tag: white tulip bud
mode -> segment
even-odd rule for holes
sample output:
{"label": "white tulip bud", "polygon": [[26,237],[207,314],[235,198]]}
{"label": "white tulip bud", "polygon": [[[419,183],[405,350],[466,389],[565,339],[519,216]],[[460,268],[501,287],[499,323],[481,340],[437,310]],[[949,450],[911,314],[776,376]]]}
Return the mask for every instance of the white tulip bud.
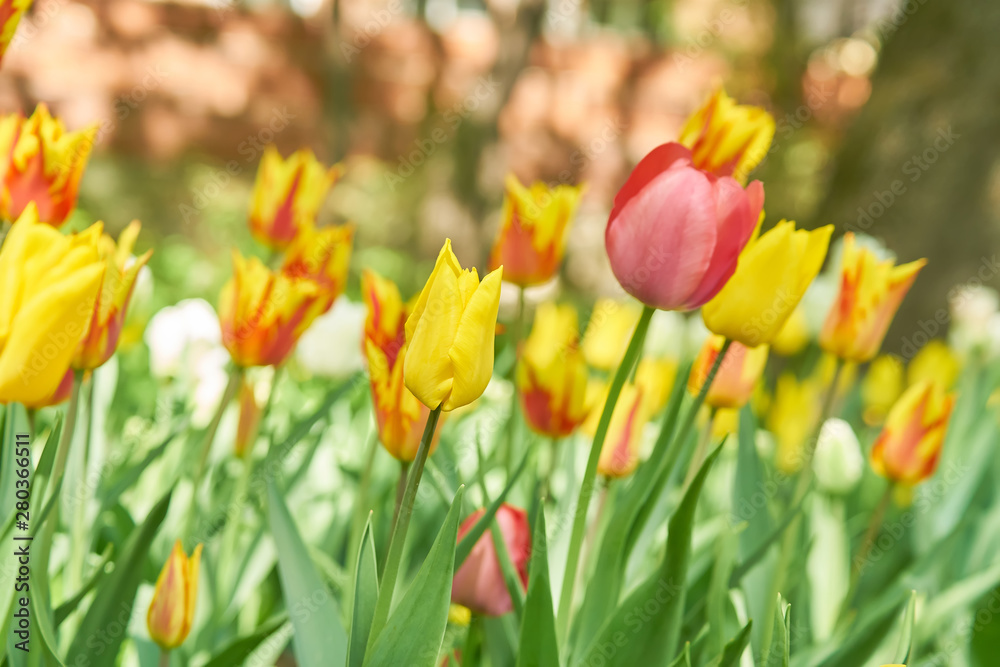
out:
{"label": "white tulip bud", "polygon": [[860,480],[864,469],[864,459],[858,439],[850,425],[845,420],[833,418],[824,422],[820,432],[813,460],[813,468],[819,487],[830,494],[845,494],[852,490]]}

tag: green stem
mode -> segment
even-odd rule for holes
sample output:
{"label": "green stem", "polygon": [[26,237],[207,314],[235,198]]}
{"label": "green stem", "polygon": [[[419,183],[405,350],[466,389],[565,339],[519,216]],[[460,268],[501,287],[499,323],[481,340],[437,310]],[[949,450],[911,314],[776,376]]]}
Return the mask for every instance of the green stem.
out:
{"label": "green stem", "polygon": [[541,481],[539,492],[540,499],[544,502],[550,493],[551,481],[552,476],[557,464],[560,438],[556,437],[552,437],[549,441],[549,459],[548,464]]}
{"label": "green stem", "polygon": [[516,384],[516,376],[518,363],[519,349],[523,334],[525,306],[524,288],[518,288],[518,300],[517,313],[511,328],[511,342],[514,352],[514,362],[511,367],[509,380],[510,378],[512,388],[510,410],[507,425],[505,457],[505,468],[509,476],[513,463],[517,458],[514,451],[516,444],[516,438],[518,423],[519,408],[518,395]]}
{"label": "green stem", "polygon": [[158,663],[159,667],[170,667],[170,651],[161,649]]}
{"label": "green stem", "polygon": [[69,590],[77,590],[82,583],[83,577],[84,561],[89,550],[89,543],[87,536],[86,508],[90,490],[87,481],[89,451],[91,444],[95,386],[95,377],[93,374],[87,388],[87,397],[84,403],[85,428],[82,452],[82,476],[78,483],[74,507],[74,515],[71,530],[71,550],[67,578],[69,585]]}
{"label": "green stem", "polygon": [[[717,414],[717,408],[711,407],[705,428],[698,442],[689,467],[684,480],[683,488],[686,490],[700,468],[705,456],[711,436],[714,422]],[[717,362],[722,358],[722,354],[716,357]]]}
{"label": "green stem", "polygon": [[405,461],[400,461],[400,468],[397,483],[392,524],[391,525],[391,534],[395,531],[395,527],[398,523],[400,510],[403,500],[407,485],[408,472],[410,464]]}
{"label": "green stem", "polygon": [[432,410],[429,414],[416,456],[407,478],[407,482],[399,512],[391,537],[386,564],[380,586],[367,647],[369,651],[387,621],[398,576],[406,535],[412,514],[419,484],[441,412],[440,406]]}
{"label": "green stem", "polygon": [[557,618],[557,634],[562,642],[567,636],[577,573],[585,533],[588,508],[593,494],[599,459],[610,424],[614,409],[622,389],[641,348],[654,311],[653,307],[645,306],[621,363],[618,368],[610,386],[608,395],[594,437],[577,501],[564,574]]}
{"label": "green stem", "polygon": [[856,593],[862,572],[861,565],[870,551],[881,529],[885,515],[890,503],[895,486],[894,482],[890,481],[872,515],[871,519],[856,556],[852,562],[850,583],[847,594],[844,599],[841,615],[849,608]]}
{"label": "green stem", "polygon": [[[185,539],[191,536],[198,507],[198,492],[205,472],[210,451],[218,428],[227,407],[234,397],[237,391],[244,371],[241,367],[235,366],[230,373],[227,385],[219,404],[206,430],[193,480],[191,502],[189,507],[184,530],[182,534]],[[249,461],[249,451],[247,457]]]}

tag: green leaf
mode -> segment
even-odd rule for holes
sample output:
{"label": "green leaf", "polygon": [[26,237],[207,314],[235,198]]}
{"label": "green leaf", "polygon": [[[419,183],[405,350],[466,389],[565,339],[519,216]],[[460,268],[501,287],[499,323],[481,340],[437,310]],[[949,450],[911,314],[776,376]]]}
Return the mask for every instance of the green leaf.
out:
{"label": "green leaf", "polygon": [[505,585],[511,598],[516,619],[519,621],[523,613],[525,595],[519,574],[513,564],[499,524],[494,520],[490,533]]}
{"label": "green leaf", "polygon": [[753,621],[751,619],[740,631],[737,635],[730,640],[725,646],[721,654],[708,663],[708,667],[738,667],[740,663],[740,659],[749,643],[750,639]]}
{"label": "green leaf", "polygon": [[[690,557],[694,517],[698,499],[708,473],[721,451],[720,445],[706,459],[687,491],[669,523],[665,558],[659,570],[655,571],[630,594],[604,624],[583,656],[582,664],[601,664],[626,666],[662,664],[675,655],[685,607],[685,588]],[[644,622],[636,628],[635,609],[645,609]],[[611,648],[615,648],[613,657],[608,658],[606,654]]]}
{"label": "green leaf", "polygon": [[670,663],[669,667],[691,667],[691,660],[690,656],[691,644],[686,642],[683,649],[676,659]]}
{"label": "green leaf", "polygon": [[285,503],[272,480],[268,480],[268,521],[277,549],[279,573],[283,596],[295,630],[293,642],[296,661],[303,667],[326,667],[345,664],[347,657],[347,636],[340,622],[339,608],[330,591],[323,582]]}
{"label": "green leaf", "polygon": [[912,592],[903,616],[899,642],[894,663],[904,665],[908,662],[911,650],[915,617],[916,597],[916,590]]}
{"label": "green leaf", "polygon": [[787,611],[783,611],[784,603],[779,593],[775,610],[775,615],[773,620],[774,626],[771,643],[763,657],[763,665],[777,664],[783,667],[788,667],[790,651],[790,605]]}
{"label": "green leaf", "polygon": [[711,656],[724,651],[727,611],[732,608],[729,595],[729,583],[736,558],[737,544],[738,537],[732,530],[726,529],[720,536],[717,543],[715,563],[712,569],[706,601],[709,630],[709,648]]}
{"label": "green leaf", "polygon": [[371,524],[371,513],[370,511],[362,536],[355,569],[354,605],[349,642],[349,667],[360,667],[364,661],[364,657],[378,596],[379,586],[376,553]]}
{"label": "green leaf", "polygon": [[288,616],[285,612],[266,622],[251,633],[235,639],[213,656],[201,667],[230,667],[234,665],[241,665],[256,649],[262,643],[288,623]]}
{"label": "green leaf", "polygon": [[544,507],[539,507],[532,544],[532,555],[529,565],[528,591],[521,624],[520,643],[515,667],[546,667],[560,665],[555,624],[555,614],[551,595]]}
{"label": "green leaf", "polygon": [[462,565],[474,546],[492,523],[495,516],[500,507],[524,470],[531,455],[530,449],[522,458],[517,468],[508,480],[507,484],[498,497],[491,502],[484,514],[463,537],[456,547],[456,569]]}
{"label": "green leaf", "polygon": [[[167,492],[153,507],[139,528],[131,533],[115,562],[115,569],[104,580],[80,625],[67,653],[76,662],[96,667],[115,664],[115,660],[125,633],[110,634],[105,629],[131,615],[137,589],[143,578],[143,573],[152,541],[165,517],[171,500],[171,493]],[[94,637],[101,637],[107,640],[95,642]],[[87,661],[80,660],[80,656],[86,657]]]}
{"label": "green leaf", "polygon": [[107,566],[111,559],[113,551],[113,545],[108,543],[100,561],[88,580],[83,584],[77,593],[57,607],[54,612],[54,624],[56,628],[76,609],[89,592],[95,588],[97,584],[108,574]]}
{"label": "green leaf", "polygon": [[390,616],[384,628],[379,632],[366,656],[364,663],[367,667],[379,667],[395,665],[436,665],[447,625],[452,581],[454,576],[457,536],[464,486],[460,486],[445,521],[413,582]]}

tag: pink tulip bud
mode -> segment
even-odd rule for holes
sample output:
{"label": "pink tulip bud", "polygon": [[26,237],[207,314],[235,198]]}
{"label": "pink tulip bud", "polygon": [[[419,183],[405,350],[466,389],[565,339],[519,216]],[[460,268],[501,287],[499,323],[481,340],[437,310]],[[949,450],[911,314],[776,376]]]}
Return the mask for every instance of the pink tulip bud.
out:
{"label": "pink tulip bud", "polygon": [[[490,531],[488,529],[479,539],[454,577],[451,598],[453,602],[470,608],[474,613],[490,616],[500,616],[511,611],[513,604],[505,583]],[[525,510],[504,503],[496,513],[496,522],[499,526],[511,560],[518,573],[522,585],[526,590],[528,561],[531,548],[530,528]],[[459,528],[458,541],[471,530],[476,523],[485,513],[485,509],[480,509],[467,518]]]}

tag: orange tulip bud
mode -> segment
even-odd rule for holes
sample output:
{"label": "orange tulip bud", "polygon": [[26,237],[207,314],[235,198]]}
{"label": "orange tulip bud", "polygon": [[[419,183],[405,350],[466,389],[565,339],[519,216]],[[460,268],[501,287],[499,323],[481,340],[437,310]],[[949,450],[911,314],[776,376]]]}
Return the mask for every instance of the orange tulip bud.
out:
{"label": "orange tulip bud", "polygon": [[583,192],[583,186],[571,186],[561,185],[551,188],[539,182],[526,189],[513,174],[507,176],[505,183],[506,196],[504,200],[501,225],[490,256],[489,269],[493,270],[504,265],[504,279],[523,287],[544,283],[553,277],[558,270],[565,251],[566,234]]}
{"label": "orange tulip bud", "polygon": [[45,104],[39,104],[30,118],[25,119],[18,113],[7,116],[0,121],[0,154],[9,156],[3,171],[2,191],[0,195],[0,216],[8,220],[16,220],[31,201],[36,204],[40,221],[58,227],[63,224],[76,205],[79,184],[91,150],[96,140],[97,126],[93,125],[80,131],[66,132],[61,120],[52,117]]}
{"label": "orange tulip bud", "polygon": [[245,259],[238,251],[233,250],[234,275],[223,288],[220,296],[219,311],[223,343],[230,353],[235,363],[242,367],[278,365],[288,357],[302,333],[321,312],[322,290],[314,281],[271,271],[257,258]]}
{"label": "orange tulip bud", "polygon": [[878,353],[888,328],[898,308],[926,261],[922,259],[895,267],[893,259],[879,261],[870,249],[857,247],[852,232],[844,236],[840,289],[826,320],[820,336],[820,344],[823,349],[849,361],[864,362],[870,360]]}
{"label": "orange tulip bud", "polygon": [[304,226],[314,223],[328,191],[344,171],[339,164],[328,169],[321,164],[310,150],[302,149],[283,160],[275,146],[269,145],[265,150],[258,169],[251,202],[249,221],[251,233],[259,242],[275,250],[282,250],[288,246]]}
{"label": "orange tulip bud", "polygon": [[252,448],[257,436],[263,408],[257,399],[254,384],[243,373],[239,393],[239,418],[235,443],[235,453],[237,457],[244,457]]}
{"label": "orange tulip bud", "polygon": [[[705,397],[705,404],[718,408],[740,408],[749,401],[765,367],[768,355],[768,346],[764,345],[753,348],[749,348],[733,340]],[[718,356],[725,339],[721,336],[712,335],[707,338],[692,367],[688,382],[688,389],[694,396],[698,394]]]}
{"label": "orange tulip bud", "polygon": [[323,291],[324,312],[328,311],[336,299],[343,291],[347,281],[354,231],[354,227],[350,225],[332,226],[317,228],[310,222],[304,225],[286,250],[282,271],[291,276],[311,279],[318,284]]}
{"label": "orange tulip bud", "polygon": [[171,650],[181,645],[191,631],[197,598],[198,578],[202,544],[197,545],[189,559],[184,552],[180,540],[177,540],[169,557],[158,577],[152,601],[147,614],[147,625],[150,636],[163,650]]}
{"label": "orange tulip bud", "polygon": [[883,429],[873,446],[870,457],[872,466],[876,473],[893,481],[909,485],[914,485],[930,477],[936,469],[951,413],[954,405],[954,394],[946,394],[937,382],[932,380],[922,380],[905,391],[890,411]]}

